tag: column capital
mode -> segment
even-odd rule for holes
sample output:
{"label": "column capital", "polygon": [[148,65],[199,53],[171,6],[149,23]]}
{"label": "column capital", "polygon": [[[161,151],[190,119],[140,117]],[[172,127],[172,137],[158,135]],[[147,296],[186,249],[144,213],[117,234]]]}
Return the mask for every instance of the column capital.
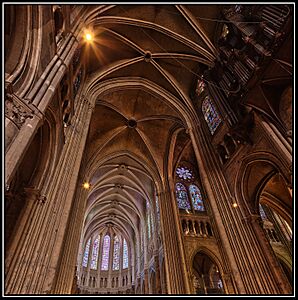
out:
{"label": "column capital", "polygon": [[262,220],[260,215],[258,214],[251,214],[248,216],[243,218],[243,220],[247,223],[259,223],[257,224],[262,225]]}
{"label": "column capital", "polygon": [[83,102],[87,104],[89,109],[93,109],[95,106],[95,104],[94,104],[87,98],[85,94],[81,94],[80,97],[81,98]]}
{"label": "column capital", "polygon": [[46,201],[46,196],[41,194],[39,189],[38,189],[31,187],[25,187],[24,190],[24,194],[27,198],[27,199],[39,202],[40,204],[44,204]]}

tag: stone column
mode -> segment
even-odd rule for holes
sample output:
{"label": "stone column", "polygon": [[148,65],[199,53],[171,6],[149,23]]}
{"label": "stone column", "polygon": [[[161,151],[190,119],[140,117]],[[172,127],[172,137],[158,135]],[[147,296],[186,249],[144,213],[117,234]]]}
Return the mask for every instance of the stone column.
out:
{"label": "stone column", "polygon": [[276,126],[269,121],[265,120],[261,115],[257,114],[255,114],[257,120],[263,129],[267,137],[269,142],[279,154],[281,159],[288,165],[292,165],[292,146],[287,139],[285,139],[278,129],[277,130]]}
{"label": "stone column", "polygon": [[[60,53],[55,55],[28,95],[26,95],[27,102],[22,99],[18,99],[25,104],[20,106],[20,119],[22,125],[16,135],[14,133],[13,141],[9,138],[7,141],[9,147],[5,157],[6,161],[5,174],[6,178],[5,180],[6,184],[10,183],[31,142],[35,135],[35,134],[42,122],[43,116],[57,90],[59,83],[63,76],[65,71],[70,64],[74,52],[77,46],[77,42],[74,36],[71,33],[65,41],[65,47],[61,47]],[[30,116],[33,118],[27,118],[29,110],[37,112]]]}
{"label": "stone column", "polygon": [[120,250],[119,265],[119,287],[122,287],[122,278],[123,262],[123,236],[120,240]]}
{"label": "stone column", "polygon": [[154,252],[154,261],[156,277],[156,288],[155,286],[156,292],[157,294],[161,294],[162,293],[161,288],[161,284],[160,271],[159,258],[159,254],[158,250]]}
{"label": "stone column", "polygon": [[160,198],[160,209],[162,225],[164,246],[164,251],[166,271],[168,294],[183,294],[190,293],[190,291],[183,249],[179,218],[177,214],[176,201],[174,191],[164,191],[158,194]]}
{"label": "stone column", "polygon": [[98,264],[97,275],[98,279],[98,283],[97,287],[100,288],[100,284],[101,272],[102,256],[103,248],[103,244],[104,236],[102,233],[100,237],[99,251]]}
{"label": "stone column", "polygon": [[[75,261],[72,254],[67,258],[64,252],[65,262],[59,262],[61,250],[65,240],[64,235],[70,213],[73,198],[77,182],[79,170],[87,136],[92,112],[92,105],[86,99],[82,98],[79,106],[73,119],[72,125],[69,129],[67,143],[65,144],[56,167],[52,174],[48,177],[41,194],[45,194],[47,200],[41,205],[37,206],[33,205],[32,209],[26,213],[27,217],[24,221],[26,224],[26,234],[24,234],[24,226],[19,226],[18,231],[14,238],[14,243],[17,247],[12,246],[9,250],[6,260],[7,271],[6,276],[6,294],[20,294],[49,293],[53,287],[55,277],[58,267],[62,263],[66,266],[70,261],[72,266],[67,277],[68,291],[70,291],[74,274]],[[73,249],[68,249],[70,255]]]}
{"label": "stone column", "polygon": [[223,281],[224,289],[226,294],[235,294],[235,290],[233,282],[232,274],[228,273],[225,273],[221,275],[221,277]]}
{"label": "stone column", "polygon": [[132,253],[131,266],[131,282],[132,286],[135,286],[135,258],[136,256],[135,249],[132,248],[133,246],[131,248],[132,250],[131,249]]}
{"label": "stone column", "polygon": [[270,269],[271,269],[273,273],[278,286],[281,290],[288,291],[288,293],[291,293],[292,288],[287,279],[281,267],[269,242],[265,235],[264,231],[261,225],[262,220],[260,216],[258,215],[250,215],[246,220],[246,222],[251,223],[255,233],[255,235],[258,240],[263,251],[262,251],[267,258],[269,263]]}
{"label": "stone column", "polygon": [[[210,145],[199,130],[194,131],[190,130],[190,135],[197,160],[200,174],[208,195],[209,202],[211,206],[224,249],[223,254],[226,255],[236,284],[238,293],[254,294],[271,294],[288,293],[291,291],[286,287],[281,285],[275,275],[275,271],[268,267],[270,264],[268,260],[264,255],[264,251],[261,246],[257,238],[252,225],[244,222],[243,207],[232,207],[233,200],[220,166],[214,158],[215,154]],[[198,145],[202,145],[199,151]]]}
{"label": "stone column", "polygon": [[108,282],[107,287],[110,288],[111,288],[112,284],[111,286],[112,281],[111,276],[113,264],[113,258],[114,242],[114,236],[115,235],[111,236],[110,241],[109,258],[109,263],[108,267],[109,265],[108,272]]}
{"label": "stone column", "polygon": [[144,292],[145,294],[149,294],[149,280],[148,267],[149,266],[145,265],[144,272]]}
{"label": "stone column", "polygon": [[138,274],[137,279],[137,281],[136,290],[140,290],[141,292],[141,279],[140,274]]}
{"label": "stone column", "polygon": [[5,283],[5,290],[7,294],[12,293],[9,291],[19,291],[19,284],[23,282],[25,278],[26,272],[26,268],[28,264],[25,256],[26,252],[31,250],[31,246],[27,241],[31,234],[32,229],[36,221],[36,217],[44,208],[46,200],[47,200],[45,196],[41,194],[40,190],[32,188],[24,188],[24,195],[26,203],[21,216],[20,216],[18,229],[15,233],[6,255],[5,262],[5,274],[6,278]]}

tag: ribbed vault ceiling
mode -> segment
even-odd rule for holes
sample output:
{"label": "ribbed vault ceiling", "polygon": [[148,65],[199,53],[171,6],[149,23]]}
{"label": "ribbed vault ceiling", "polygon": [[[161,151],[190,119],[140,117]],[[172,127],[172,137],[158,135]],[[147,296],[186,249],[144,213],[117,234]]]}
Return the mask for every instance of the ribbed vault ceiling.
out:
{"label": "ribbed vault ceiling", "polygon": [[[84,16],[87,27],[91,28],[95,36],[93,45],[86,45],[85,54],[88,78],[86,90],[96,95],[96,105],[92,118],[86,146],[87,170],[92,187],[88,197],[86,212],[85,231],[91,233],[112,224],[126,236],[138,240],[140,234],[139,225],[144,222],[146,199],[151,202],[155,200],[152,176],[148,170],[155,170],[162,178],[167,160],[169,145],[173,131],[178,128],[185,127],[185,122],[181,110],[194,107],[189,96],[197,78],[205,70],[212,65],[217,54],[213,43],[218,23],[210,20],[220,17],[220,5],[91,5],[86,10]],[[97,90],[106,82],[116,82],[120,80],[125,81],[119,88],[108,89],[96,94]],[[145,86],[157,87],[150,90],[137,85],[133,86],[124,83],[125,82],[145,82]],[[162,90],[166,97],[159,96],[157,89]],[[175,99],[175,104],[168,99]]]}

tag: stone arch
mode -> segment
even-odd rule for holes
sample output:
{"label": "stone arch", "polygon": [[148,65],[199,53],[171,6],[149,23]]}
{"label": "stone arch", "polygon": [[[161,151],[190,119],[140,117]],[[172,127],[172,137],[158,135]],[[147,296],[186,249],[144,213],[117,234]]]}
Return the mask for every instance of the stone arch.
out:
{"label": "stone arch", "polygon": [[50,178],[49,174],[53,173],[57,157],[57,130],[54,115],[49,111],[47,111],[44,123],[36,132],[25,153],[20,163],[20,166],[14,176],[5,196],[7,209],[5,219],[5,234],[7,237],[6,250],[10,247],[10,243],[14,240],[14,230],[22,220],[24,209],[25,209],[30,197],[32,197],[32,193],[42,197],[42,201],[46,201],[45,194],[46,194],[45,190],[47,185],[47,182]]}
{"label": "stone arch", "polygon": [[[286,185],[290,183],[289,175],[289,171],[287,168],[276,156],[269,152],[256,152],[244,158],[236,176],[235,185],[235,194],[237,199],[242,203],[241,207],[245,215],[254,214],[258,213],[259,198],[264,188],[271,178],[277,174],[280,174]],[[282,205],[287,214],[283,213],[282,217],[290,218],[285,215],[291,215],[290,207],[285,203],[281,202]]]}
{"label": "stone arch", "polygon": [[22,98],[25,97],[26,93],[31,89],[37,75],[41,63],[40,58],[42,54],[42,34],[44,30],[44,26],[41,26],[44,20],[44,16],[42,13],[40,6],[36,5],[9,5],[8,8],[9,22],[14,26],[14,32],[9,36],[6,37],[10,39],[7,44],[5,42],[5,52],[7,55],[5,62],[5,80],[12,84],[14,92],[18,92],[18,96]]}
{"label": "stone arch", "polygon": [[[212,251],[205,247],[200,247],[193,250],[190,260],[191,280],[198,277],[202,276],[202,280],[205,281],[203,289],[202,284],[203,283],[199,283],[199,293],[226,293],[227,288],[225,283],[223,277],[224,272],[223,267],[220,261],[217,257]],[[211,280],[210,275],[214,267],[216,268],[218,273],[217,277],[221,286],[214,286],[214,284]],[[200,270],[201,274],[198,273],[197,264],[196,260],[200,255],[200,258],[207,259],[208,263],[203,263],[201,267],[206,270]],[[208,268],[208,273],[207,271]]]}
{"label": "stone arch", "polygon": [[216,263],[220,270],[221,274],[223,274],[225,270],[221,261],[215,253],[211,250],[204,246],[200,246],[196,248],[192,250],[192,252],[189,259],[189,265],[192,266],[195,257],[198,253],[202,253],[208,256]]}

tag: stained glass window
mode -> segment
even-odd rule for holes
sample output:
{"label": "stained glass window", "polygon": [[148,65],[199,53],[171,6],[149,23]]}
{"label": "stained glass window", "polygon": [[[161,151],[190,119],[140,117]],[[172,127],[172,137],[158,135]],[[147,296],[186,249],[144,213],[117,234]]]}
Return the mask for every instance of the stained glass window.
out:
{"label": "stained glass window", "polygon": [[129,268],[128,267],[128,249],[126,240],[124,238],[123,245],[123,269]]}
{"label": "stained glass window", "polygon": [[119,258],[120,250],[120,242],[118,236],[115,236],[114,241],[113,258],[113,270],[119,270],[119,264],[120,256]]}
{"label": "stained glass window", "polygon": [[148,235],[149,240],[151,236],[151,224],[150,213],[148,213],[147,216],[147,223]]}
{"label": "stained glass window", "polygon": [[208,125],[211,134],[215,134],[214,133],[216,129],[219,125],[221,121],[221,119],[214,105],[209,97],[207,96],[204,100],[202,104],[202,111],[205,119]]}
{"label": "stained glass window", "polygon": [[141,235],[141,253],[144,253],[144,235]]}
{"label": "stained glass window", "polygon": [[198,79],[196,91],[197,95],[200,95],[204,90],[206,86],[205,82],[201,79]]}
{"label": "stained glass window", "polygon": [[97,237],[94,242],[93,245],[92,255],[90,268],[94,270],[98,269],[97,268],[98,255],[99,245],[99,237]]}
{"label": "stained glass window", "polygon": [[259,207],[260,215],[262,219],[263,220],[267,218],[264,210],[261,204],[259,204]]}
{"label": "stained glass window", "polygon": [[191,208],[190,205],[187,194],[187,191],[184,185],[180,183],[177,183],[176,186],[176,198],[178,203],[178,207],[182,209],[189,209]]}
{"label": "stained glass window", "polygon": [[203,211],[205,210],[203,202],[201,193],[199,188],[195,185],[191,185],[189,186],[189,190],[191,197],[192,201],[194,210]]}
{"label": "stained glass window", "polygon": [[86,267],[87,267],[88,262],[89,252],[91,240],[91,239],[90,237],[85,247],[85,250],[83,260],[83,266]]}
{"label": "stained glass window", "polygon": [[176,172],[179,177],[180,178],[186,180],[190,180],[193,176],[191,170],[187,169],[189,168],[183,167],[178,167],[176,170]]}
{"label": "stained glass window", "polygon": [[158,200],[158,197],[157,194],[155,199],[156,201],[156,206],[157,220],[157,224],[159,227],[160,219],[159,204]]}
{"label": "stained glass window", "polygon": [[101,270],[108,270],[109,260],[109,255],[110,243],[110,239],[109,235],[107,235],[104,237],[103,246],[102,259]]}

